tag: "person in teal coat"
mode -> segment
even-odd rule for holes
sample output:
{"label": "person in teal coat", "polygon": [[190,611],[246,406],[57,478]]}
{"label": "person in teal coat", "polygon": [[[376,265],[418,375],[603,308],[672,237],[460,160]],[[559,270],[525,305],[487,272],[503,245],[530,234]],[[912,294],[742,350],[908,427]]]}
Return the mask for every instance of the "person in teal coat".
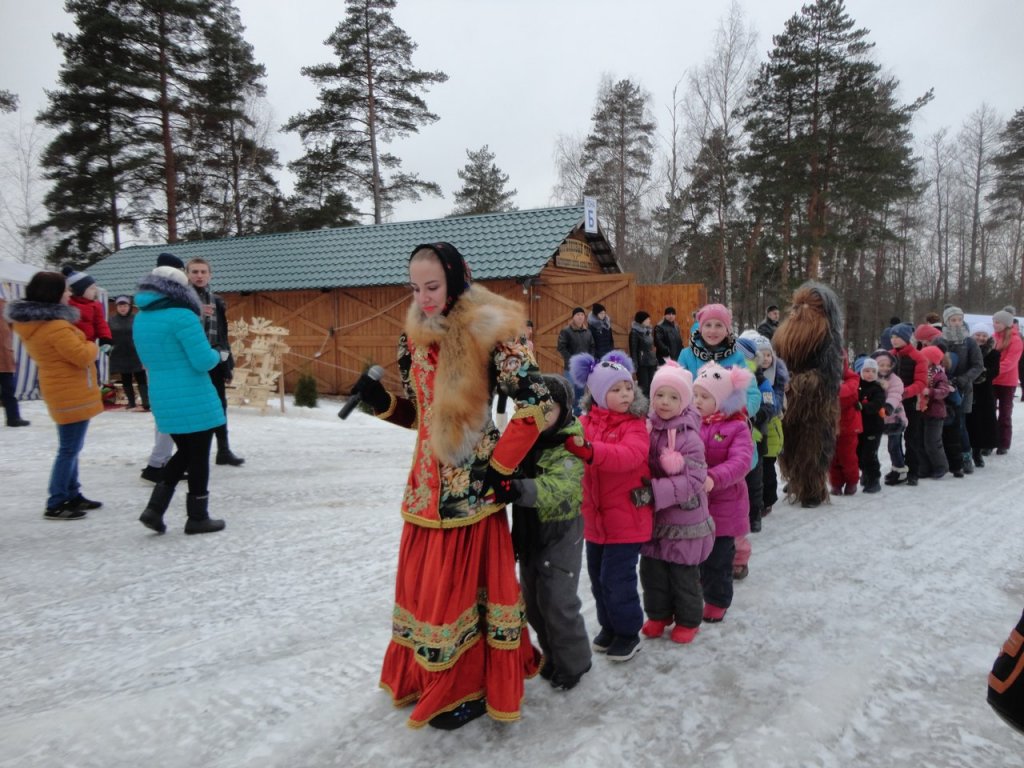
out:
{"label": "person in teal coat", "polygon": [[225,423],[224,412],[208,372],[221,361],[219,353],[210,346],[200,321],[200,303],[184,272],[169,266],[160,266],[140,281],[135,299],[140,311],[134,322],[133,335],[136,349],[150,376],[150,403],[159,431],[171,435],[177,449],[164,469],[162,480],[155,487],[139,521],[159,534],[166,530],[163,518],[179,482],[187,470],[188,482],[186,534],[208,533],[223,530],[224,521],[210,519],[208,512],[209,457],[214,430]]}

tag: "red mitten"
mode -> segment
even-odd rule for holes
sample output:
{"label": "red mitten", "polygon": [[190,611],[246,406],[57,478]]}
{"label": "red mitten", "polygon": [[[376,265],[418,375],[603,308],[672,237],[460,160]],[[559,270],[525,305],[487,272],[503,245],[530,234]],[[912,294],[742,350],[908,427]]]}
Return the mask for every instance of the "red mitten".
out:
{"label": "red mitten", "polygon": [[593,460],[594,453],[592,444],[579,436],[573,436],[567,438],[564,444],[566,450],[588,463]]}

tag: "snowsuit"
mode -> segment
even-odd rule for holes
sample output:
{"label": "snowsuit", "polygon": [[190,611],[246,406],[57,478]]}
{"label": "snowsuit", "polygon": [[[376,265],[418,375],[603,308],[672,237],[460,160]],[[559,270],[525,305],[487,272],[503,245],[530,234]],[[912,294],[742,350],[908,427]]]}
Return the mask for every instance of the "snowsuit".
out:
{"label": "snowsuit", "polygon": [[877,486],[881,476],[880,466],[878,458],[878,449],[884,426],[886,397],[886,391],[878,381],[866,381],[862,379],[859,384],[858,394],[863,430],[858,437],[857,448],[858,464],[865,488]]}
{"label": "snowsuit", "polygon": [[941,365],[928,365],[926,388],[918,397],[918,409],[922,416],[922,436],[923,452],[920,465],[921,477],[941,477],[950,469],[943,446],[942,435],[943,424],[947,416],[946,399],[952,388]]}
{"label": "snowsuit", "polygon": [[566,438],[583,434],[582,424],[569,413],[569,424],[549,435],[545,430],[520,466],[516,484],[521,490],[520,498],[513,504],[512,541],[519,563],[519,576],[528,621],[533,628],[542,652],[558,672],[573,677],[583,673],[591,664],[591,648],[581,610],[578,588],[583,553],[582,482],[584,471],[583,461],[564,448]]}
{"label": "snowsuit", "polygon": [[843,381],[839,390],[840,420],[836,443],[836,449],[830,469],[830,484],[834,494],[849,492],[855,491],[859,477],[857,445],[858,447],[858,436],[863,430],[861,415],[858,402],[860,377],[844,362]]}
{"label": "snowsuit", "polygon": [[583,485],[583,512],[588,572],[600,626],[618,637],[633,638],[638,637],[643,621],[637,579],[637,566],[641,545],[650,539],[652,530],[652,510],[650,506],[634,506],[630,493],[651,477],[648,463],[649,439],[644,420],[647,410],[647,400],[638,395],[626,413],[612,412],[593,403],[586,415],[581,418],[586,439],[593,445],[593,460],[585,466]]}
{"label": "snowsuit", "polygon": [[703,615],[703,602],[699,566],[709,555],[714,545],[714,525],[708,509],[707,495],[703,488],[708,469],[704,459],[704,446],[700,435],[701,417],[691,403],[679,416],[667,421],[652,413],[649,417],[651,431],[648,457],[654,501],[654,526],[651,540],[641,547],[640,576],[644,591],[644,610],[649,618],[691,628],[699,626]]}

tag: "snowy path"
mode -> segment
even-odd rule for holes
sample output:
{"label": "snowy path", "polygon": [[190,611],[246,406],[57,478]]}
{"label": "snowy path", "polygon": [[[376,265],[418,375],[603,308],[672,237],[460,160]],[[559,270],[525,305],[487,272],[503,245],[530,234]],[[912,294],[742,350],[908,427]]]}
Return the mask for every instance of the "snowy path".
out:
{"label": "snowy path", "polygon": [[[152,440],[149,415],[110,411],[92,422],[81,464],[84,492],[106,504],[81,523],[52,523],[40,517],[56,433],[40,403],[23,407],[29,429],[0,429],[2,555],[0,563],[0,766],[186,767],[475,765],[590,766],[618,765],[1024,767],[1024,740],[995,717],[984,701],[987,671],[1024,605],[1024,443],[972,476],[844,498],[821,510],[803,510],[780,503],[755,537],[750,578],[740,584],[726,622],[704,627],[690,648],[649,640],[635,661],[616,666],[601,658],[575,691],[558,694],[539,678],[528,682],[522,721],[507,726],[483,720],[454,733],[409,730],[377,683],[389,622],[400,519],[396,513],[413,443],[411,434],[357,414],[341,424],[336,405],[264,416],[233,408],[230,418],[234,449],[248,459],[244,468],[213,467],[211,511],[229,522],[223,534],[185,538],[183,498],[175,498],[166,536],[153,536],[136,521],[151,488],[137,479]],[[581,585],[589,629],[596,627],[586,576]],[[1018,406],[1018,431],[1024,436],[1024,406]]]}

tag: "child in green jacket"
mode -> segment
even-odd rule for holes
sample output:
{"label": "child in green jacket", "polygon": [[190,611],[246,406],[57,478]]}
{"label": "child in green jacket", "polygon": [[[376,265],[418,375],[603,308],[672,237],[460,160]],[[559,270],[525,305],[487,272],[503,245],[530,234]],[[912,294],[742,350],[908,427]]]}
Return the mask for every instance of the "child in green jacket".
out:
{"label": "child in green jacket", "polygon": [[528,618],[545,658],[540,673],[555,689],[566,690],[573,688],[591,667],[591,647],[581,611],[582,605],[578,592],[583,550],[583,521],[581,516],[583,461],[564,448],[566,438],[583,435],[582,425],[573,414],[573,388],[566,378],[558,375],[544,375],[544,381],[555,405],[547,417],[547,425],[507,489],[497,489],[498,501],[513,502],[513,543],[519,563],[520,581]]}

